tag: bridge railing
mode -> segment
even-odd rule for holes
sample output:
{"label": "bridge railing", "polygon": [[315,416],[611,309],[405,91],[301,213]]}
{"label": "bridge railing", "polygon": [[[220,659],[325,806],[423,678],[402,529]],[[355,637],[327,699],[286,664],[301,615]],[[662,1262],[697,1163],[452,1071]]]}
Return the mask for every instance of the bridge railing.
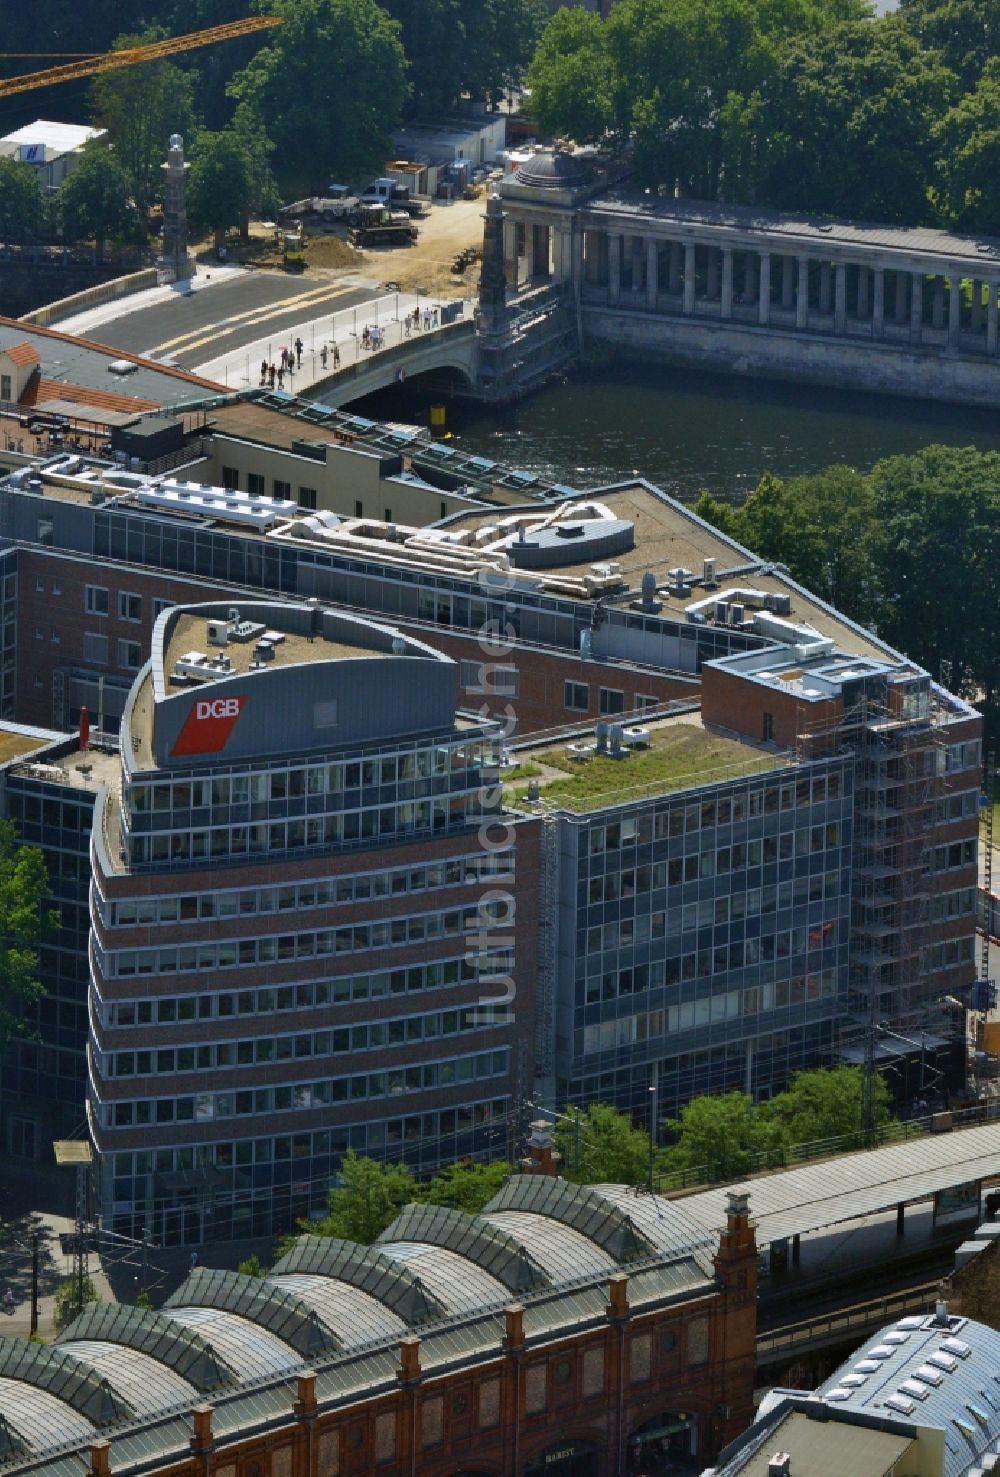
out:
{"label": "bridge railing", "polygon": [[774,1358],[791,1355],[808,1347],[847,1340],[852,1334],[883,1325],[905,1315],[932,1311],[935,1305],[938,1283],[929,1283],[916,1288],[905,1289],[873,1301],[758,1334],[756,1344],[758,1365]]}

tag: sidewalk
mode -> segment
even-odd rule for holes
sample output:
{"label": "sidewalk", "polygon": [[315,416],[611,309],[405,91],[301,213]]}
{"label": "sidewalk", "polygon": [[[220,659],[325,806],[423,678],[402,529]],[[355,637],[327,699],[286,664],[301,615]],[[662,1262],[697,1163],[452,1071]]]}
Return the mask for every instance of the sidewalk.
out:
{"label": "sidewalk", "polygon": [[[0,1335],[27,1337],[30,1331],[31,1297],[31,1255],[32,1235],[37,1233],[39,1240],[39,1335],[47,1341],[55,1336],[54,1317],[55,1293],[61,1283],[72,1275],[74,1261],[62,1252],[58,1236],[74,1231],[73,1219],[48,1212],[31,1212],[12,1220],[0,1221],[0,1297],[10,1288],[15,1297],[15,1311],[13,1317],[0,1312]],[[118,1301],[96,1255],[91,1254],[88,1259],[88,1274],[102,1302]]]}
{"label": "sidewalk", "polygon": [[[261,362],[279,365],[282,345],[292,350],[297,337],[304,341],[302,360],[291,376],[286,374],[282,388],[297,394],[337,379],[333,350],[336,345],[342,370],[393,346],[412,340],[416,345],[442,333],[452,323],[471,319],[475,305],[470,298],[432,298],[399,291],[337,312],[301,322],[197,366],[194,372],[235,390],[260,387]],[[378,329],[378,347],[364,348],[364,330]],[[430,313],[432,327],[424,328],[424,312]],[[445,308],[456,314],[444,324]],[[327,365],[322,364],[322,348],[327,348]],[[419,311],[419,328],[413,321],[414,310]]]}

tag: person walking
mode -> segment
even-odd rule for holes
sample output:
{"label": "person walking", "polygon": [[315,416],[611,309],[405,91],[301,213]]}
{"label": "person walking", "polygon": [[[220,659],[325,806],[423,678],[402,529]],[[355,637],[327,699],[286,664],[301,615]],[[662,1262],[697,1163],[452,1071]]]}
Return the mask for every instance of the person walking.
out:
{"label": "person walking", "polygon": [[335,369],[340,367],[341,361],[339,347],[335,342],[333,349],[333,363]]}
{"label": "person walking", "polygon": [[272,362],[269,368],[269,384],[271,389],[275,388],[276,374],[276,365]]}
{"label": "person walking", "polygon": [[266,383],[268,375],[268,362],[265,358],[261,363],[260,381],[262,385]]}
{"label": "person walking", "polygon": [[297,337],[294,343],[297,363],[296,366],[300,368],[303,350],[303,342],[300,337]]}
{"label": "person walking", "polygon": [[320,355],[321,361],[321,365],[324,371],[327,367],[328,351],[325,343],[321,348]]}
{"label": "person walking", "polygon": [[423,313],[423,326],[425,331],[429,331],[431,323],[431,315],[429,307],[425,306]]}
{"label": "person walking", "polygon": [[279,389],[283,388],[283,383],[285,371],[284,365],[280,365],[277,370],[277,383]]}
{"label": "person walking", "polygon": [[8,1316],[13,1316],[15,1311],[15,1302],[12,1289],[8,1286],[4,1294],[3,1301],[4,1309]]}

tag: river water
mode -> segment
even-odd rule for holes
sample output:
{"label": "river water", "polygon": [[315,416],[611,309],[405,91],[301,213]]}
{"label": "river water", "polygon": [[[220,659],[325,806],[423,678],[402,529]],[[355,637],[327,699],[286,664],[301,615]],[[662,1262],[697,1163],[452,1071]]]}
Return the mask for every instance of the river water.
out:
{"label": "river water", "polygon": [[[913,452],[934,441],[1000,451],[1000,418],[993,412],[657,366],[618,363],[578,371],[509,409],[497,411],[459,400],[447,401],[448,427],[462,448],[583,489],[640,475],[687,502],[706,489],[724,498],[742,500],[768,470],[783,477],[811,472],[840,461],[864,470],[884,455]],[[403,388],[372,396],[350,407],[363,415],[427,423],[428,398]]]}

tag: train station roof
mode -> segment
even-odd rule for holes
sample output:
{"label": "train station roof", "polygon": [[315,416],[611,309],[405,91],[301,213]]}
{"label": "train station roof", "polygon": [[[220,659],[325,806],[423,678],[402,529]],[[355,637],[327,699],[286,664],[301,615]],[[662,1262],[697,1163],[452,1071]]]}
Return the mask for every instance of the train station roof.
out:
{"label": "train station roof", "polygon": [[[925,1199],[938,1191],[1000,1174],[1000,1120],[859,1151],[757,1176],[749,1184],[759,1245],[823,1229]],[[721,1230],[725,1223],[724,1203],[717,1186],[674,1201],[709,1232]]]}

